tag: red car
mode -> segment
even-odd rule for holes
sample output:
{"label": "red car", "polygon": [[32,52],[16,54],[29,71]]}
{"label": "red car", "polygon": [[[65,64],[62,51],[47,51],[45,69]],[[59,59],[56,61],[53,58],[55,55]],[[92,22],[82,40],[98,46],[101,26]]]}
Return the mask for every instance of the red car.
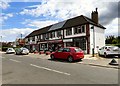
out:
{"label": "red car", "polygon": [[62,59],[66,59],[70,62],[73,62],[74,60],[83,59],[84,57],[84,53],[80,48],[76,47],[67,47],[65,48],[60,48],[58,51],[54,52],[50,55],[51,59],[59,58]]}

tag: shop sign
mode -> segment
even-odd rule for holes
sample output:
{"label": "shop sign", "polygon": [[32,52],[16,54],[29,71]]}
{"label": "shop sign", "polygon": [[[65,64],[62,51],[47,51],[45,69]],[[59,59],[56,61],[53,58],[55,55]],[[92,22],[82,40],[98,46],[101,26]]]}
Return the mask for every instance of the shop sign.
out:
{"label": "shop sign", "polygon": [[63,42],[73,42],[73,39],[64,39]]}

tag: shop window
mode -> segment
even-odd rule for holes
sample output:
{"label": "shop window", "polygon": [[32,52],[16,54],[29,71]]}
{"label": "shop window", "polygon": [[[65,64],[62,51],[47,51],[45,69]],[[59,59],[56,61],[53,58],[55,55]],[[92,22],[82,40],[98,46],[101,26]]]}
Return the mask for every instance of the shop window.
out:
{"label": "shop window", "polygon": [[82,50],[86,50],[86,38],[84,37],[82,38],[78,38],[74,39],[74,43],[76,47],[80,47]]}
{"label": "shop window", "polygon": [[66,37],[68,35],[72,35],[72,28],[68,28],[70,29],[66,29]]}

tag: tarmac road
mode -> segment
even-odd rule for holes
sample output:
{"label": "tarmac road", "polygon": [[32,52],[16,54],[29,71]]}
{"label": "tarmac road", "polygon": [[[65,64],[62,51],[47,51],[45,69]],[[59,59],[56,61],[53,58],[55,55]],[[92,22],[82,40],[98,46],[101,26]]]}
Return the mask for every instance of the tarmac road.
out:
{"label": "tarmac road", "polygon": [[101,67],[94,66],[88,65],[79,64],[75,63],[70,63],[62,61],[55,61],[48,59],[41,59],[31,58],[30,54],[28,55],[22,55],[6,54],[2,54],[2,84],[117,84],[118,82],[118,69]]}

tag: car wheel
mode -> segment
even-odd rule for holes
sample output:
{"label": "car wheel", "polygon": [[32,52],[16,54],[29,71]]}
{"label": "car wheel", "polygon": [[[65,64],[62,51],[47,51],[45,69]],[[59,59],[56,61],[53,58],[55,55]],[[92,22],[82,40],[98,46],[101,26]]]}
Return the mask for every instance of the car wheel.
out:
{"label": "car wheel", "polygon": [[55,59],[54,55],[52,53],[51,58],[52,60]]}
{"label": "car wheel", "polygon": [[71,56],[69,56],[68,59],[69,62],[73,62],[73,57]]}
{"label": "car wheel", "polygon": [[99,52],[98,54],[100,56],[101,56]]}

